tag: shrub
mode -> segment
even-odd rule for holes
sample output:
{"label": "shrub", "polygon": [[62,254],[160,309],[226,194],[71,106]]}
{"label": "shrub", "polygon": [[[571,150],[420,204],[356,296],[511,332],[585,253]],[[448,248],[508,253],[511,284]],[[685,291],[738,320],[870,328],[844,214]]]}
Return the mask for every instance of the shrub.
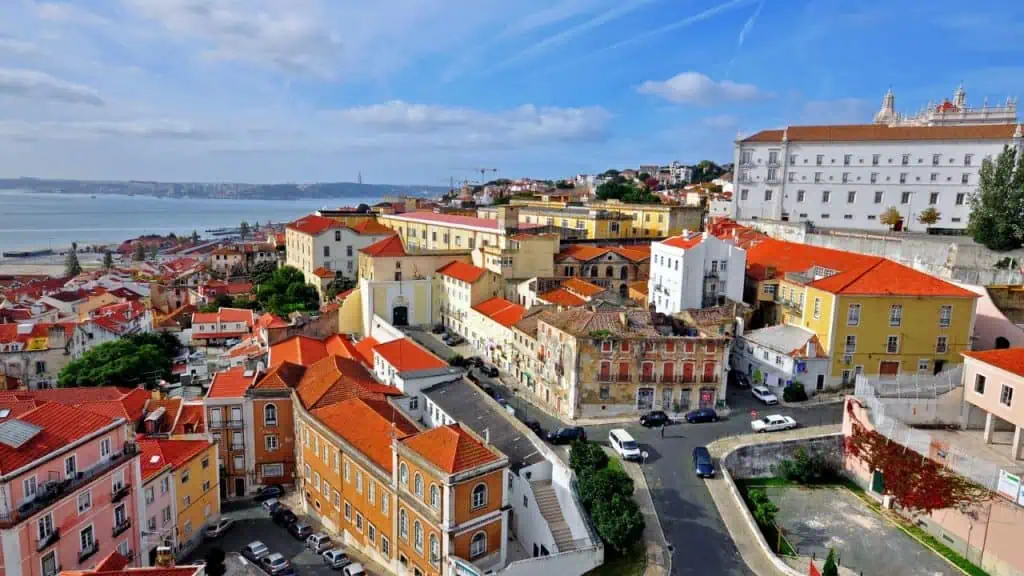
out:
{"label": "shrub", "polygon": [[822,576],[839,576],[839,572],[836,557],[836,553],[834,548],[830,548],[822,570]]}
{"label": "shrub", "polygon": [[594,506],[592,516],[597,531],[604,542],[617,552],[624,553],[630,549],[641,539],[645,524],[643,516],[634,500],[630,496],[616,495],[609,499],[597,501]]}
{"label": "shrub", "polygon": [[776,466],[776,474],[789,481],[807,485],[828,483],[836,481],[838,477],[838,471],[835,465],[824,456],[819,454],[810,454],[803,448],[798,448],[792,459],[784,459]]}
{"label": "shrub", "polygon": [[462,355],[456,354],[448,359],[448,364],[453,367],[463,367],[467,365],[467,360]]}
{"label": "shrub", "polygon": [[748,492],[748,497],[752,505],[752,513],[755,519],[760,525],[768,527],[774,525],[775,516],[778,511],[777,506],[772,503],[764,491],[760,489],[753,489]]}
{"label": "shrub", "polygon": [[808,399],[805,389],[802,383],[798,381],[795,381],[785,388],[783,392],[783,399],[787,402],[802,402]]}
{"label": "shrub", "polygon": [[580,474],[580,495],[582,503],[586,509],[591,510],[600,502],[606,502],[617,496],[631,498],[634,490],[634,484],[631,478],[621,470],[609,468],[605,468]]}
{"label": "shrub", "polygon": [[608,456],[597,443],[583,442],[576,442],[571,446],[570,453],[570,467],[580,476],[606,468],[608,463]]}

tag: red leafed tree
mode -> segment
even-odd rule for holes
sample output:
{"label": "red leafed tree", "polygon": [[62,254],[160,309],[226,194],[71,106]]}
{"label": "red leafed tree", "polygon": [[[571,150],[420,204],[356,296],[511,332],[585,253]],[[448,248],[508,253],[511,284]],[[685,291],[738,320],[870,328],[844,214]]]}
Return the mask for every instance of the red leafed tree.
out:
{"label": "red leafed tree", "polygon": [[873,430],[869,430],[858,420],[851,401],[846,407],[852,421],[852,434],[846,438],[845,447],[847,454],[859,458],[871,471],[878,470],[884,474],[884,493],[891,495],[899,506],[911,512],[929,513],[934,510],[952,508],[963,511],[978,503],[988,499],[988,491],[930,459],[896,442]]}

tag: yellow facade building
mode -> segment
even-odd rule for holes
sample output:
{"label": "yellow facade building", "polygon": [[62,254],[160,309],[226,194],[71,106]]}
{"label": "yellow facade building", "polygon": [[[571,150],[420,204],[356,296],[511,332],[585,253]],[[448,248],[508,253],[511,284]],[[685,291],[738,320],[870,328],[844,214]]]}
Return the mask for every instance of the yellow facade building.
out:
{"label": "yellow facade building", "polygon": [[[593,202],[583,205],[576,205],[554,201],[547,202],[535,199],[513,199],[507,208],[516,208],[518,220],[522,225],[551,227],[563,232],[563,238],[594,239],[659,238],[680,234],[684,230],[701,230],[704,212],[703,207],[674,205],[625,203],[615,200]],[[478,217],[497,219],[500,207],[486,207],[478,209]]]}

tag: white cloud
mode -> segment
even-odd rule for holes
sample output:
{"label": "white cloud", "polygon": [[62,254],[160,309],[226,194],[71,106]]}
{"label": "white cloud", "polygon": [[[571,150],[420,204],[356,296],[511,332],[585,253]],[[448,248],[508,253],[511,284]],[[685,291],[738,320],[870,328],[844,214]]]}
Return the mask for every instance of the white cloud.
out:
{"label": "white cloud", "polygon": [[739,122],[738,118],[736,116],[728,114],[724,114],[720,115],[712,116],[701,119],[701,123],[705,126],[712,128],[728,128],[737,126]]}
{"label": "white cloud", "polygon": [[219,135],[215,132],[198,128],[187,122],[172,120],[134,120],[132,121],[100,121],[40,122],[8,121],[0,122],[0,137],[19,141],[60,140],[91,140],[109,137],[154,140],[186,140],[201,141],[212,140]]}
{"label": "white cloud", "polygon": [[599,0],[563,0],[526,15],[507,26],[498,37],[505,38],[531,33],[554,25],[588,12],[594,9]]}
{"label": "white cloud", "polygon": [[86,104],[96,106],[101,106],[105,103],[94,88],[62,80],[41,71],[25,69],[0,68],[0,95],[7,95],[21,98],[54,101],[77,104]]}
{"label": "white cloud", "polygon": [[69,3],[39,2],[34,5],[38,17],[44,20],[74,24],[101,26],[111,23],[108,19],[98,15],[83,8]]}
{"label": "white cloud", "polygon": [[725,80],[718,83],[700,72],[684,72],[664,81],[646,81],[638,89],[639,93],[659,96],[673,103],[685,103],[703,105],[727,101],[748,101],[771,96],[751,84],[743,84]]}

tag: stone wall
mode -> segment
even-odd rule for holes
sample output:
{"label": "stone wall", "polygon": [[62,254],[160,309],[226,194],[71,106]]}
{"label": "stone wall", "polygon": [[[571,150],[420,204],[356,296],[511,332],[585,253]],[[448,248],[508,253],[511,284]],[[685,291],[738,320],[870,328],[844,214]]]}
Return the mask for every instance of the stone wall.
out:
{"label": "stone wall", "polygon": [[323,313],[319,316],[314,318],[303,318],[296,324],[278,328],[268,329],[268,344],[272,345],[296,335],[303,335],[319,339],[323,339],[338,332],[338,311],[337,309]]}
{"label": "stone wall", "polygon": [[775,469],[780,462],[787,459],[792,459],[801,448],[813,455],[821,455],[831,460],[839,470],[844,466],[843,449],[843,435],[840,433],[806,439],[787,440],[771,443],[742,446],[727,455],[723,463],[733,478],[740,479],[771,477],[775,475]]}

